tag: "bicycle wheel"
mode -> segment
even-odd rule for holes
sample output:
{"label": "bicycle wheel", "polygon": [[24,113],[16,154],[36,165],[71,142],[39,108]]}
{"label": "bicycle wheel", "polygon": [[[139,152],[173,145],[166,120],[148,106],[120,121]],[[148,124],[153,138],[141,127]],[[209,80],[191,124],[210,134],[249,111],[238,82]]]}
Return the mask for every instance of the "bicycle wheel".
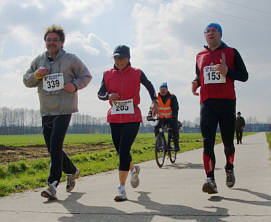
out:
{"label": "bicycle wheel", "polygon": [[163,134],[159,133],[156,139],[155,150],[155,159],[158,166],[160,169],[163,165],[165,160],[166,153],[165,146],[166,145],[165,138]]}
{"label": "bicycle wheel", "polygon": [[173,147],[172,149],[172,137],[169,133],[168,135],[168,155],[171,163],[174,163],[176,161],[177,153]]}

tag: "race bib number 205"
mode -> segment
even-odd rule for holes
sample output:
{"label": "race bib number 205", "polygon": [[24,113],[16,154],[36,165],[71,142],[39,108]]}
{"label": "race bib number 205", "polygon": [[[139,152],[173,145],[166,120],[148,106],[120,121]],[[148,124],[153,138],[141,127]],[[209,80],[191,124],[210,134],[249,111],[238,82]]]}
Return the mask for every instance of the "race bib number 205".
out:
{"label": "race bib number 205", "polygon": [[203,72],[204,70],[204,84],[222,83],[224,83],[226,82],[226,77],[222,75],[217,71],[215,71],[214,66],[205,66]]}
{"label": "race bib number 205", "polygon": [[43,77],[43,89],[50,92],[52,91],[56,91],[64,88],[64,80],[63,73],[53,73],[55,74],[50,74]]}
{"label": "race bib number 205", "polygon": [[112,107],[111,114],[133,114],[134,112],[133,98],[128,100],[116,101],[114,102]]}

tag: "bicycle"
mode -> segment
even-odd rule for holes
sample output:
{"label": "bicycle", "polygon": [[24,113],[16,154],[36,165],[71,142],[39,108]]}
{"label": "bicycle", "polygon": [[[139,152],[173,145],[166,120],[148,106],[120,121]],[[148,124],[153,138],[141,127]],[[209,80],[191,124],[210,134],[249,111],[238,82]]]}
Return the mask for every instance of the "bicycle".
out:
{"label": "bicycle", "polygon": [[[165,161],[165,158],[167,154],[169,158],[171,163],[174,163],[176,160],[177,155],[177,151],[175,151],[174,147],[171,146],[171,145],[173,141],[173,136],[172,129],[167,126],[169,125],[165,122],[162,122],[161,127],[160,126],[158,135],[156,136],[155,147],[155,159],[158,166],[160,168],[162,167]],[[163,119],[154,118],[150,117],[147,117],[147,120],[150,121],[163,121]],[[167,133],[168,134],[167,138],[167,140],[165,134]]]}

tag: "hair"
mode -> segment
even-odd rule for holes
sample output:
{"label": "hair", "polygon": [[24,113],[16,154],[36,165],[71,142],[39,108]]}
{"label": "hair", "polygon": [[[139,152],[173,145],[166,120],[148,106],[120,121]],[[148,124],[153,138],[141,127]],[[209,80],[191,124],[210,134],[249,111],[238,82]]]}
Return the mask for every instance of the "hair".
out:
{"label": "hair", "polygon": [[60,26],[53,24],[52,26],[48,27],[47,28],[44,35],[44,41],[46,41],[46,38],[49,33],[55,33],[59,36],[60,40],[60,41],[64,43],[65,39],[65,36],[64,29]]}

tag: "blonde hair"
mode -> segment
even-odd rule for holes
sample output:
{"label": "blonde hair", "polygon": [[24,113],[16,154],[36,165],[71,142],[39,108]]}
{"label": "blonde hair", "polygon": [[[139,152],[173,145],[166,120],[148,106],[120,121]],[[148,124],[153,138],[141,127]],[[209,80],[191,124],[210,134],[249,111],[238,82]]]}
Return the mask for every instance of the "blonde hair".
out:
{"label": "blonde hair", "polygon": [[53,24],[52,26],[48,27],[47,28],[44,35],[44,41],[46,41],[46,38],[49,33],[55,33],[59,36],[60,40],[60,41],[64,43],[65,39],[65,35],[64,30],[61,26]]}

